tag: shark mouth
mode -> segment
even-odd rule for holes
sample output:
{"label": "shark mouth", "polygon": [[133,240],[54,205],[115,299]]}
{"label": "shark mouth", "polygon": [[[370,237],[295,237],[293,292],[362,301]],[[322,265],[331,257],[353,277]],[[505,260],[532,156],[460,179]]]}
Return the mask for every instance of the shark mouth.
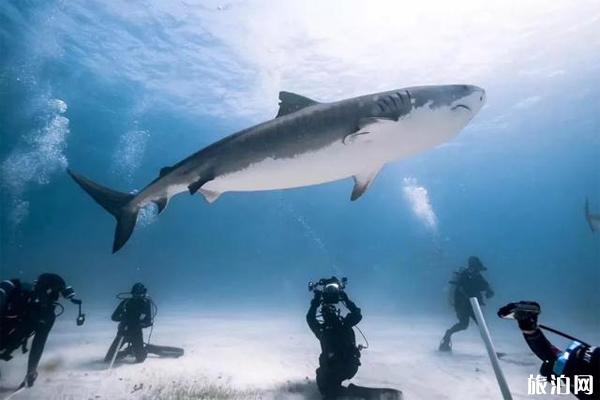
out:
{"label": "shark mouth", "polygon": [[452,107],[451,110],[452,111],[454,111],[460,108],[463,108],[470,112],[473,111],[467,106],[462,104],[458,104],[458,105]]}

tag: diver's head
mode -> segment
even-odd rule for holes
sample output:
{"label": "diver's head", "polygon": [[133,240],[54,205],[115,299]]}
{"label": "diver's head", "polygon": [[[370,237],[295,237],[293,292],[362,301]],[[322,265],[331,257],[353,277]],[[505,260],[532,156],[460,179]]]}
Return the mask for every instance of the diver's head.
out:
{"label": "diver's head", "polygon": [[43,302],[56,302],[61,294],[66,298],[70,298],[74,295],[74,291],[71,287],[67,287],[63,278],[56,274],[52,273],[42,273],[34,283],[34,291],[38,299]]}
{"label": "diver's head", "polygon": [[131,290],[131,295],[134,297],[143,297],[146,295],[147,291],[146,287],[142,284],[143,283],[138,282],[133,285],[133,286]]}
{"label": "diver's head", "polygon": [[475,256],[470,256],[468,259],[468,269],[474,272],[478,272],[487,270],[487,269],[483,264],[479,258]]}
{"label": "diver's head", "polygon": [[337,308],[332,304],[324,304],[321,308],[321,313],[323,320],[325,324],[330,326],[337,325],[341,322],[340,319]]}

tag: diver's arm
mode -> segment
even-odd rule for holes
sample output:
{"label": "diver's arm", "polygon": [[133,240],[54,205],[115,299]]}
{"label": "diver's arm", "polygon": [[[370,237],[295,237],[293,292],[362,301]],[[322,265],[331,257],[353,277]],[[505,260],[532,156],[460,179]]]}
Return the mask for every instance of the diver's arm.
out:
{"label": "diver's arm", "polygon": [[560,353],[560,350],[550,343],[543,333],[537,326],[535,330],[522,330],[525,339],[528,345],[534,354],[539,358],[544,361],[554,361]]}
{"label": "diver's arm", "polygon": [[533,353],[539,358],[544,361],[552,362],[557,358],[561,351],[550,343],[541,330],[538,325],[536,313],[525,313],[521,314],[516,314],[515,317],[526,341]]}
{"label": "diver's arm", "polygon": [[28,387],[33,385],[37,376],[37,369],[50,331],[54,322],[54,314],[52,317],[47,320],[41,321],[36,328],[28,359],[27,374],[23,383]]}
{"label": "diver's arm", "polygon": [[345,292],[342,292],[342,300],[347,308],[350,312],[344,319],[344,324],[351,326],[357,325],[362,319],[361,308],[357,307],[355,303],[350,300]]}
{"label": "diver's arm", "polygon": [[125,304],[127,300],[123,300],[117,307],[113,313],[111,317],[111,320],[116,322],[120,322],[122,320],[124,308]]}
{"label": "diver's arm", "polygon": [[485,292],[485,295],[488,299],[494,296],[494,294],[495,294],[488,281],[481,275],[480,276],[480,277],[483,289],[482,291]]}
{"label": "diver's arm", "polygon": [[315,292],[315,297],[311,301],[310,306],[307,313],[306,318],[307,323],[313,333],[319,338],[320,332],[320,325],[316,317],[316,312],[320,302],[320,292]]}
{"label": "diver's arm", "polygon": [[11,280],[7,280],[0,282],[0,312],[4,313],[8,301],[9,293],[13,291],[16,287],[15,283]]}
{"label": "diver's arm", "polygon": [[455,293],[468,299],[469,297],[466,292],[465,287],[468,283],[468,279],[465,274],[465,272],[462,272],[457,274],[456,280],[453,282],[456,287],[455,289]]}

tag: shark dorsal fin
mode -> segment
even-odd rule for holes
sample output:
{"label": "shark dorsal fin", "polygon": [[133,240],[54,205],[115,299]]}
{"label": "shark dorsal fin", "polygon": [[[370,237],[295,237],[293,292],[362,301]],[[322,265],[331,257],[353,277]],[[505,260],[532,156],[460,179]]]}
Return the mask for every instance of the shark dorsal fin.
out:
{"label": "shark dorsal fin", "polygon": [[276,118],[279,117],[290,114],[303,108],[313,105],[318,104],[318,102],[309,98],[290,92],[282,91],[279,94],[279,110]]}

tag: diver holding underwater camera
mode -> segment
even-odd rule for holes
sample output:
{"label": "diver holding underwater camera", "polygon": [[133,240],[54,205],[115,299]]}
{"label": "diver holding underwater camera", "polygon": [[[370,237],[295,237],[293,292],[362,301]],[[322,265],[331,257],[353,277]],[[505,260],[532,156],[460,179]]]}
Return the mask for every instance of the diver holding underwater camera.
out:
{"label": "diver holding underwater camera", "polygon": [[[314,293],[306,318],[308,325],[319,341],[321,346],[321,353],[319,357],[319,366],[316,370],[316,383],[319,390],[324,399],[334,399],[345,396],[365,398],[380,398],[401,399],[401,392],[394,389],[376,388],[370,388],[349,384],[347,388],[341,385],[343,381],[353,378],[357,372],[360,365],[360,351],[369,347],[363,334],[367,346],[357,345],[353,328],[362,320],[361,309],[353,302],[349,298],[345,291],[347,278],[339,279],[335,277],[321,279],[317,283],[309,282],[308,289]],[[337,306],[341,302],[350,312],[343,317],[340,310]],[[316,313],[320,307],[320,320]]]}
{"label": "diver holding underwater camera", "polygon": [[[341,384],[344,380],[351,379],[356,373],[360,364],[360,350],[357,346],[353,327],[361,321],[362,317],[361,311],[348,297],[344,290],[347,280],[346,278],[339,279],[335,277],[322,279],[316,283],[309,282],[308,289],[314,293],[306,318],[308,325],[319,341],[321,346],[321,353],[319,357],[319,366],[316,371],[316,382],[319,390],[325,399],[333,399],[342,394],[346,389]],[[342,302],[350,312],[342,318],[336,304]],[[317,318],[317,310],[320,306],[322,321]]]}
{"label": "diver holding underwater camera", "polygon": [[[571,391],[577,398],[583,400],[600,399],[600,390],[596,389],[600,381],[600,347],[592,346],[582,341],[544,325],[538,324],[538,316],[541,312],[541,308],[538,303],[530,301],[521,301],[514,303],[510,303],[500,308],[497,313],[500,318],[517,320],[519,326],[527,343],[536,356],[543,361],[539,372],[550,381],[560,376],[568,377]],[[540,328],[556,333],[573,341],[565,351],[561,351],[548,340]],[[576,376],[589,378],[591,380],[585,389],[578,390],[574,387]]]}

